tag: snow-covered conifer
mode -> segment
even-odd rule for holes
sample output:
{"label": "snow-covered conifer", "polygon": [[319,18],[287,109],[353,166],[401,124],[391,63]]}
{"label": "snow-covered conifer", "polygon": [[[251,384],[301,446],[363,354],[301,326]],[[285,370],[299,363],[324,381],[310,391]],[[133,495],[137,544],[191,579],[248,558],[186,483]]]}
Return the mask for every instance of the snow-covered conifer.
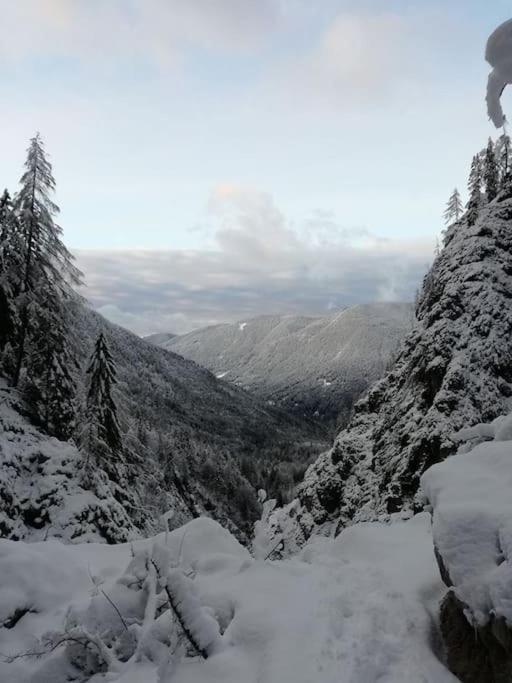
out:
{"label": "snow-covered conifer", "polygon": [[27,343],[32,328],[29,310],[38,300],[39,291],[44,291],[46,296],[56,299],[69,297],[72,293],[71,287],[80,283],[81,273],[73,263],[73,257],[67,249],[61,239],[62,229],[55,223],[54,218],[60,211],[51,199],[56,187],[51,165],[47,159],[41,137],[38,133],[30,142],[25,163],[25,170],[20,181],[21,187],[16,197],[15,209],[20,225],[20,233],[24,242],[23,260],[21,278],[21,289],[19,301],[20,313],[20,328],[17,344],[17,358],[13,381],[14,385],[18,385],[27,350]]}
{"label": "snow-covered conifer", "polygon": [[29,348],[26,361],[27,371],[24,383],[24,393],[28,403],[34,411],[36,419],[47,432],[61,439],[68,439],[72,434],[75,424],[75,404],[76,388],[74,376],[78,369],[78,365],[67,329],[65,312],[62,305],[50,295],[40,300],[41,305],[33,308],[32,317],[33,335],[40,341]]}
{"label": "snow-covered conifer", "polygon": [[511,142],[510,138],[507,134],[503,134],[497,141],[495,147],[495,155],[498,168],[500,190],[505,177],[509,171],[511,158]]}
{"label": "snow-covered conifer", "polygon": [[[19,226],[13,208],[10,195],[6,189],[0,199],[0,354],[9,343],[11,354],[18,323],[16,300],[20,290],[20,276],[23,259],[23,246],[19,232]],[[9,374],[13,368],[8,368],[2,363],[3,371]]]}
{"label": "snow-covered conifer", "polygon": [[445,222],[446,225],[449,225],[456,221],[458,221],[462,215],[463,211],[463,206],[460,194],[457,188],[455,188],[451,195],[446,207],[444,214]]}
{"label": "snow-covered conifer", "polygon": [[482,164],[478,154],[473,157],[468,183],[469,199],[467,206],[467,216],[469,225],[473,225],[476,221],[482,204]]}
{"label": "snow-covered conifer", "polygon": [[108,471],[112,471],[109,461],[122,453],[123,447],[116,406],[113,395],[113,390],[116,383],[116,367],[103,333],[101,331],[95,344],[87,371],[89,382],[86,401],[85,420],[79,439],[85,450],[103,465]]}
{"label": "snow-covered conifer", "polygon": [[497,196],[499,188],[499,178],[498,165],[496,160],[494,144],[491,138],[489,138],[488,145],[485,154],[484,160],[483,177],[487,199],[490,203]]}

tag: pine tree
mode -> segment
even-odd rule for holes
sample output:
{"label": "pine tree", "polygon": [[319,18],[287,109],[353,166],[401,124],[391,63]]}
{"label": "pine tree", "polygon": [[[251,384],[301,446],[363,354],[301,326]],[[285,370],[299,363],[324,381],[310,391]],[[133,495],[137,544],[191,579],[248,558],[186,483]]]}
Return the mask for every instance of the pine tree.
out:
{"label": "pine tree", "polygon": [[[12,347],[19,323],[16,305],[16,300],[20,290],[20,276],[23,259],[23,244],[20,238],[19,229],[9,193],[6,189],[0,199],[0,354],[10,356],[12,365]],[[6,374],[12,373],[13,368],[2,360],[0,365]]]}
{"label": "pine tree", "polygon": [[498,140],[495,147],[495,152],[498,168],[500,190],[505,178],[509,172],[510,168],[511,155],[511,143],[510,138],[507,134],[503,134]]}
{"label": "pine tree", "polygon": [[476,154],[473,158],[468,182],[469,200],[467,206],[467,215],[469,225],[473,225],[476,221],[481,207],[482,201],[481,188],[482,190],[482,165],[479,156]]}
{"label": "pine tree", "polygon": [[69,341],[67,330],[65,312],[61,304],[50,295],[42,298],[41,303],[33,312],[33,334],[40,342],[30,347],[27,356],[27,371],[24,386],[24,395],[35,414],[35,418],[47,432],[61,439],[69,439],[75,427],[75,405],[76,387],[73,375],[78,371],[78,364]]}
{"label": "pine tree", "polygon": [[498,165],[496,159],[493,141],[489,138],[488,146],[485,153],[483,175],[484,182],[488,203],[494,200],[498,193],[499,187],[499,180]]}
{"label": "pine tree", "polygon": [[455,188],[447,204],[445,212],[444,211],[445,224],[449,225],[459,220],[462,215],[463,211],[463,206],[459,191]]}
{"label": "pine tree", "polygon": [[72,296],[72,285],[78,285],[81,281],[81,272],[73,265],[73,258],[61,240],[62,229],[53,221],[59,210],[50,198],[55,190],[55,181],[52,174],[52,168],[46,157],[41,137],[38,133],[30,142],[25,163],[25,171],[20,180],[21,188],[16,198],[15,208],[20,225],[20,229],[24,244],[20,299],[20,326],[16,352],[17,356],[13,384],[18,385],[27,350],[27,339],[31,333],[31,322],[28,310],[38,303],[38,292],[43,290],[46,296],[56,300]]}
{"label": "pine tree", "polygon": [[111,354],[108,348],[104,334],[100,333],[95,345],[87,371],[89,378],[89,383],[86,401],[85,423],[80,436],[80,443],[88,453],[111,474],[116,472],[115,461],[122,455],[123,447],[117,413],[117,409],[113,396],[113,390],[117,382],[116,377],[116,368]]}

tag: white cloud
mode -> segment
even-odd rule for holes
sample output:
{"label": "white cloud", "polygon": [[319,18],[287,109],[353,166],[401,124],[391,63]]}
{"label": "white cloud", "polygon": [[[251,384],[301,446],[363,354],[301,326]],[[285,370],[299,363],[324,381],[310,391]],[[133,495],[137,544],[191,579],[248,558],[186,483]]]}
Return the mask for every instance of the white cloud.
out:
{"label": "white cloud", "polygon": [[[330,214],[315,212],[302,226],[292,226],[268,194],[232,186],[220,186],[214,190],[209,204],[213,218],[211,246],[200,251],[84,251],[77,254],[80,267],[84,270],[89,287],[84,293],[107,317],[141,334],[161,331],[182,332],[209,324],[237,320],[266,313],[321,314],[345,305],[378,300],[411,300],[432,256],[432,245],[419,243],[402,244],[374,237],[369,231],[342,229]],[[315,235],[315,223],[321,236]]]}
{"label": "white cloud", "polygon": [[280,21],[279,4],[269,0],[164,0],[109,0],[18,0],[2,4],[2,37],[0,43],[0,56],[6,59],[43,56],[86,57],[92,60],[138,57],[153,63],[167,64],[179,58],[181,52],[189,47],[223,51],[247,51],[255,48]]}

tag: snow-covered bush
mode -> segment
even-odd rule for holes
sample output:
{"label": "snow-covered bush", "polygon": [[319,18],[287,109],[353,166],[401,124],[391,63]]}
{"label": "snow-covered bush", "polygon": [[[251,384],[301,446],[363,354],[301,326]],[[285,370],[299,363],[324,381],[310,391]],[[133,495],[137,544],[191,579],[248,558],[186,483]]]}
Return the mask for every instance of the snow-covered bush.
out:
{"label": "snow-covered bush", "polygon": [[[140,662],[149,662],[167,675],[175,664],[186,654],[206,658],[221,649],[222,640],[219,625],[212,610],[202,604],[194,580],[195,572],[185,560],[190,558],[184,550],[189,529],[193,540],[209,530],[216,530],[217,526],[207,520],[199,520],[179,532],[162,534],[150,547],[144,544],[135,550],[125,572],[114,582],[108,582],[90,573],[91,597],[87,603],[80,602],[70,607],[66,615],[63,628],[44,634],[40,649],[50,651],[64,647],[62,666],[75,672],[79,680],[87,680],[96,674],[121,674]],[[47,660],[42,668],[49,666]]]}
{"label": "snow-covered bush", "polygon": [[90,604],[73,606],[68,611],[63,630],[48,634],[44,640],[51,648],[61,643],[65,644],[65,654],[70,663],[84,676],[84,680],[96,673],[120,672],[139,661],[149,660],[161,666],[178,652],[181,640],[179,628],[169,608],[167,596],[161,584],[153,558],[154,551],[144,549],[135,553],[124,574],[114,584],[107,586],[91,576],[93,586]]}

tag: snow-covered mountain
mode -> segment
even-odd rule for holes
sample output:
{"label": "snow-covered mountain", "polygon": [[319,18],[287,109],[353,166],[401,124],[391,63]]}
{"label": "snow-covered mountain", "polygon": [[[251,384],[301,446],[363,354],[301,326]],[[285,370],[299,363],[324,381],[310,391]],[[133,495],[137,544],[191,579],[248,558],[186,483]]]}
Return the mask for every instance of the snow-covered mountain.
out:
{"label": "snow-covered mountain", "polygon": [[404,303],[378,303],[356,306],[325,317],[262,316],[233,324],[216,325],[173,338],[160,344],[165,348],[192,360],[214,372],[218,377],[243,387],[270,402],[300,415],[317,416],[328,422],[345,419],[354,402],[369,385],[384,373],[405,334],[411,329],[413,318],[412,306]]}
{"label": "snow-covered mountain", "polygon": [[168,342],[176,336],[175,334],[169,332],[169,333],[164,332],[162,333],[156,333],[143,337],[144,340],[157,346],[161,346]]}
{"label": "snow-covered mountain", "polygon": [[417,306],[417,324],[403,343],[395,365],[382,380],[373,385],[366,396],[356,406],[354,415],[347,428],[340,433],[332,449],[323,454],[308,470],[293,508],[295,532],[302,538],[321,525],[340,527],[352,523],[419,509],[422,503],[416,499],[421,475],[427,468],[454,453],[458,445],[453,433],[465,426],[492,420],[510,409],[512,393],[512,230],[512,191],[509,183],[495,200],[481,208],[475,224],[467,215],[447,231],[444,248],[426,277]]}
{"label": "snow-covered mountain", "polygon": [[156,347],[124,329],[110,323],[81,304],[72,305],[70,319],[80,358],[84,364],[100,331],[105,333],[117,365],[118,381],[116,397],[125,445],[135,458],[127,465],[124,482],[116,485],[100,473],[97,481],[84,483],[80,467],[83,459],[74,445],[51,438],[31,423],[30,411],[16,391],[2,384],[2,411],[0,415],[0,459],[2,474],[0,481],[0,526],[3,536],[10,538],[57,536],[70,540],[85,537],[119,541],[161,526],[160,514],[174,509],[173,526],[200,514],[210,514],[236,533],[246,534],[258,514],[255,486],[260,482],[249,482],[241,472],[242,459],[253,460],[252,472],[262,463],[270,462],[285,449],[291,458],[301,452],[302,444],[322,436],[314,424],[295,420],[287,414],[256,400],[241,389],[218,380],[207,370],[180,356]]}

